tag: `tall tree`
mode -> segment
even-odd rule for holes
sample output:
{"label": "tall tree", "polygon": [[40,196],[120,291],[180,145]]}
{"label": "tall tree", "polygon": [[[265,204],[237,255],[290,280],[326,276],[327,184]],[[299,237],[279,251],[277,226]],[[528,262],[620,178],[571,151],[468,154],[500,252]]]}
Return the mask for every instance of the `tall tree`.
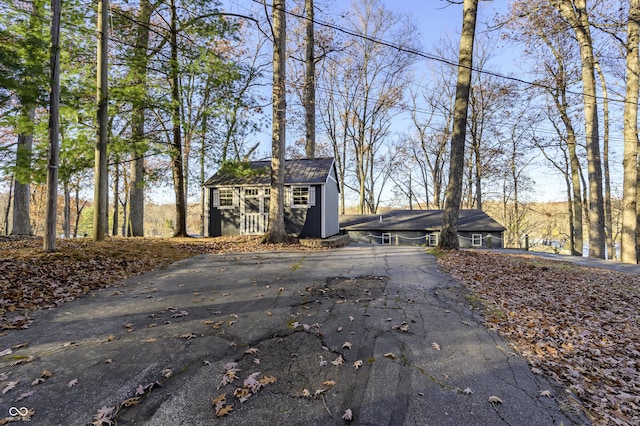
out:
{"label": "tall tree", "polygon": [[581,60],[581,72],[585,121],[585,132],[587,152],[589,192],[589,257],[605,258],[604,206],[602,178],[602,162],[600,149],[595,71],[595,63],[589,18],[589,13],[587,9],[586,0],[550,0],[551,5],[557,10],[573,30],[579,44]]}
{"label": "tall tree", "polygon": [[285,146],[286,99],[286,0],[274,0],[272,7],[273,35],[273,78],[272,101],[273,114],[272,125],[272,143],[271,166],[269,219],[268,230],[263,239],[265,242],[278,243],[283,242],[288,238],[284,223],[284,206]]}
{"label": "tall tree", "polygon": [[638,110],[640,62],[639,48],[640,36],[640,0],[630,0],[629,20],[627,26],[626,61],[626,88],[623,120],[624,124],[623,134],[624,138],[623,171],[624,171],[623,182],[621,250],[621,260],[626,263],[638,263],[638,249],[636,240],[638,215],[638,141]]}
{"label": "tall tree", "polygon": [[97,91],[96,96],[98,127],[95,149],[95,172],[93,241],[101,241],[105,239],[107,228],[108,181],[107,160],[108,125],[108,51],[109,29],[109,11],[108,0],[98,0],[98,17],[97,28],[98,36],[97,59]]}
{"label": "tall tree", "polygon": [[59,151],[59,119],[60,97],[60,47],[59,43],[60,37],[60,23],[61,9],[60,0],[52,0],[51,10],[52,15],[51,26],[50,67],[50,88],[49,129],[49,155],[47,177],[47,203],[44,236],[44,250],[50,252],[56,250],[56,232],[57,198]]}
{"label": "tall tree", "polygon": [[188,236],[187,232],[186,217],[186,193],[182,144],[181,119],[180,78],[180,74],[178,58],[178,43],[177,39],[178,31],[178,20],[175,0],[171,0],[170,40],[171,52],[170,65],[171,105],[172,139],[169,151],[174,186],[176,219],[175,226],[174,237],[183,237]]}
{"label": "tall tree", "polygon": [[[147,71],[149,60],[148,49],[150,37],[150,26],[153,7],[150,0],[140,0],[139,10],[137,18],[138,24],[130,71],[134,87],[131,122],[132,134],[132,159],[130,171],[129,212],[128,236],[144,236],[144,202],[145,180],[144,159],[147,149],[147,144],[145,131],[145,107],[147,95]],[[115,205],[118,200],[114,200]]]}
{"label": "tall tree", "polygon": [[[507,22],[512,31],[508,33],[508,37],[524,44],[524,55],[537,84],[533,89],[542,91],[548,105],[545,109],[549,119],[557,133],[560,141],[565,147],[560,147],[562,160],[565,156],[568,161],[567,168],[570,174],[569,179],[564,181],[569,185],[567,189],[570,242],[571,255],[582,256],[583,246],[583,197],[581,191],[581,170],[580,154],[574,122],[577,113],[575,109],[579,104],[569,90],[575,82],[580,80],[580,69],[577,51],[577,45],[573,42],[566,24],[546,0],[532,0],[525,2],[514,2]],[[551,147],[540,142],[538,145],[547,159],[552,158],[549,152]],[[562,171],[567,170],[558,163],[553,166]]]}
{"label": "tall tree", "polygon": [[457,230],[459,212],[462,195],[462,182],[464,170],[464,155],[470,87],[472,78],[473,50],[478,4],[478,0],[463,0],[463,20],[458,63],[458,77],[456,87],[456,96],[454,106],[454,117],[451,142],[451,148],[449,174],[449,180],[447,185],[445,206],[441,236],[439,243],[439,249],[459,249]]}
{"label": "tall tree", "polygon": [[303,101],[305,112],[305,130],[306,134],[305,141],[305,150],[306,158],[315,159],[316,140],[315,121],[315,101],[315,63],[316,59],[314,53],[315,40],[314,33],[314,0],[305,0],[305,16],[306,20],[305,25],[306,30],[305,45],[305,76]]}

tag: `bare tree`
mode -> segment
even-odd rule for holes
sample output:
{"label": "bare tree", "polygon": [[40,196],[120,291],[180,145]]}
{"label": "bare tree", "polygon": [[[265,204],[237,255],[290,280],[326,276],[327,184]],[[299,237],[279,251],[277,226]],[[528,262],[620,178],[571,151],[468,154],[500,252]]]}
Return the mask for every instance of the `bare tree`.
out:
{"label": "bare tree", "polygon": [[595,63],[589,18],[589,13],[587,9],[586,0],[550,0],[551,5],[555,8],[571,27],[578,41],[580,49],[583,90],[583,97],[585,121],[585,131],[587,152],[589,191],[589,257],[605,258],[604,204],[602,182],[602,160],[600,154],[596,83],[595,76]]}
{"label": "bare tree", "polygon": [[314,52],[315,41],[314,32],[314,0],[305,0],[305,14],[306,20],[305,25],[306,29],[305,46],[305,76],[303,101],[305,112],[305,130],[306,134],[305,141],[305,149],[306,157],[311,159],[315,158],[316,141],[315,120],[315,115],[316,111],[315,104],[316,100],[315,91],[315,62],[316,60]]}
{"label": "bare tree", "polygon": [[464,169],[464,153],[466,134],[469,95],[472,75],[473,55],[473,50],[478,4],[478,0],[463,0],[463,19],[458,66],[458,75],[454,108],[454,117],[451,144],[451,149],[449,173],[442,230],[438,248],[445,249],[459,249],[457,228],[460,205],[462,197],[462,181]]}
{"label": "bare tree", "polygon": [[624,148],[623,167],[624,171],[623,184],[621,250],[621,260],[626,263],[638,263],[638,250],[636,236],[638,232],[637,226],[638,214],[638,109],[640,62],[639,50],[640,34],[640,0],[630,0],[629,18],[627,28],[626,61],[626,87],[624,113]]}
{"label": "bare tree", "polygon": [[273,90],[272,95],[273,107],[271,173],[270,198],[268,231],[263,238],[264,242],[279,243],[288,239],[284,223],[284,207],[285,143],[286,103],[286,90],[285,86],[286,72],[286,17],[285,10],[286,4],[285,0],[274,0],[272,8],[273,30]]}
{"label": "bare tree", "polygon": [[[549,120],[558,134],[559,141],[567,147],[563,151],[569,162],[570,175],[568,192],[568,206],[571,222],[569,227],[571,252],[573,255],[582,256],[583,244],[583,197],[581,193],[582,171],[579,156],[578,143],[574,123],[573,105],[578,104],[570,92],[570,86],[580,79],[580,73],[575,43],[571,38],[566,25],[545,0],[534,0],[534,1],[514,3],[508,22],[511,31],[509,37],[525,45],[524,51],[532,72],[536,77],[534,90],[541,90],[550,105],[545,109]],[[539,145],[544,151],[545,157],[549,158],[550,147]],[[558,170],[565,170],[562,166]]]}

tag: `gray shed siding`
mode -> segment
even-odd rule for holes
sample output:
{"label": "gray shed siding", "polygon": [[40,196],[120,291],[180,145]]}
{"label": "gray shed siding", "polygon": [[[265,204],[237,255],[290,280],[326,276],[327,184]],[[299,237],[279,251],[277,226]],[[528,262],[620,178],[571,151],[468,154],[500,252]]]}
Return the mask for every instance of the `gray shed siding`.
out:
{"label": "gray shed siding", "polygon": [[332,169],[326,184],[323,187],[323,196],[321,197],[325,206],[324,210],[323,227],[321,238],[325,238],[338,234],[340,230],[339,217],[339,190],[335,173],[335,169]]}

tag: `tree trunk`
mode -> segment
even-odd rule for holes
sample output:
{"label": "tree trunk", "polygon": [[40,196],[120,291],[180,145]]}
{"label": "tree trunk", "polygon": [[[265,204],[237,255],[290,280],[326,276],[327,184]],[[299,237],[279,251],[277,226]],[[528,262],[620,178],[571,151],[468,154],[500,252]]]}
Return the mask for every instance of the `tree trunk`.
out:
{"label": "tree trunk", "polygon": [[59,42],[61,9],[60,0],[52,0],[51,9],[52,10],[50,56],[50,88],[49,131],[49,155],[47,173],[47,195],[46,212],[44,234],[44,250],[49,252],[56,251],[56,233],[57,197],[58,175],[59,153],[59,119],[60,97],[59,85],[60,63],[60,49]]}
{"label": "tree trunk", "polygon": [[71,238],[71,199],[70,190],[68,182],[63,182],[63,195],[64,199],[63,214],[63,230],[65,238]]}
{"label": "tree trunk", "polygon": [[119,192],[120,170],[120,161],[119,156],[115,161],[114,173],[113,180],[113,203],[112,236],[117,236],[119,228]]}
{"label": "tree trunk", "polygon": [[316,133],[315,130],[315,68],[314,45],[314,4],[313,0],[305,0],[306,30],[306,36],[305,43],[306,47],[305,58],[305,69],[304,100],[305,118],[306,140],[305,150],[306,158],[312,159],[315,158]]}
{"label": "tree trunk", "polygon": [[145,109],[147,93],[146,83],[147,79],[148,57],[147,50],[149,42],[150,26],[150,19],[152,8],[149,0],[140,0],[136,42],[131,70],[135,87],[135,94],[132,104],[132,148],[131,152],[133,159],[130,172],[129,211],[129,217],[128,236],[144,236],[144,204],[145,200],[144,193],[145,179],[144,159],[147,148],[145,137]]}
{"label": "tree trunk", "polygon": [[638,198],[638,123],[638,111],[640,60],[639,50],[640,34],[640,0],[631,0],[627,31],[626,74],[626,88],[623,121],[624,125],[623,135],[624,139],[623,169],[624,171],[623,184],[621,250],[621,261],[627,263],[637,263],[638,249],[636,240],[638,216],[637,206]]}
{"label": "tree trunk", "polygon": [[12,202],[12,190],[14,186],[15,177],[12,174],[9,189],[9,193],[7,199],[7,204],[4,212],[3,225],[4,229],[4,233],[5,235],[9,235],[9,214],[11,210]]}
{"label": "tree trunk", "polygon": [[551,0],[551,3],[571,26],[579,43],[580,49],[583,90],[583,96],[585,120],[585,128],[588,168],[589,198],[589,257],[604,258],[605,253],[604,244],[605,239],[604,218],[604,205],[602,183],[602,163],[600,154],[597,103],[597,94],[595,76],[595,65],[586,0]]}
{"label": "tree trunk", "polygon": [[469,95],[472,73],[473,48],[478,4],[478,0],[463,0],[463,21],[460,45],[458,75],[454,108],[454,119],[451,143],[449,181],[447,186],[445,206],[441,236],[439,243],[439,249],[459,249],[457,230],[458,219],[462,192],[462,183],[464,168],[464,154]]}
{"label": "tree trunk", "polygon": [[108,177],[107,170],[108,115],[108,50],[109,18],[108,13],[109,9],[108,0],[98,0],[98,30],[97,69],[97,105],[98,131],[95,149],[95,174],[94,207],[93,236],[94,241],[104,241],[107,230]]}
{"label": "tree trunk", "polygon": [[613,243],[613,233],[611,203],[611,185],[609,169],[609,103],[607,86],[604,75],[598,61],[595,61],[595,67],[601,82],[601,86],[603,102],[603,159],[604,195],[603,203],[604,215],[604,224],[606,236],[605,244],[606,248],[607,259],[612,260],[616,260],[616,255]]}
{"label": "tree trunk", "polygon": [[174,186],[176,219],[174,237],[184,237],[188,236],[186,222],[186,202],[182,150],[181,130],[180,107],[179,67],[178,60],[177,29],[177,13],[175,0],[171,0],[171,59],[170,70],[171,92],[172,104],[171,109],[173,130],[172,139],[172,145],[170,150],[171,166]]}
{"label": "tree trunk", "polygon": [[274,38],[273,57],[273,108],[272,141],[270,202],[268,231],[262,241],[274,243],[284,242],[288,239],[284,222],[284,193],[285,155],[286,89],[285,85],[286,71],[286,29],[285,0],[274,0],[272,10]]}
{"label": "tree trunk", "polygon": [[[30,180],[17,178],[14,181],[14,199],[11,235],[19,235],[21,236],[32,235],[30,216]],[[33,140],[32,127],[30,123],[28,132],[21,132],[18,136],[16,151],[16,165],[19,169],[18,174],[26,177],[26,172],[31,170]],[[24,114],[25,118],[32,124],[35,116],[35,109],[29,106]]]}

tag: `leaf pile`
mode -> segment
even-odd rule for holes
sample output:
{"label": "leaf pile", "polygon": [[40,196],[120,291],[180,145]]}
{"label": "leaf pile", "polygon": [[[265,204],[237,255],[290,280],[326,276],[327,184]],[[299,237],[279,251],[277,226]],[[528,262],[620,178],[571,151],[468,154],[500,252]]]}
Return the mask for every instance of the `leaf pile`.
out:
{"label": "leaf pile", "polygon": [[95,242],[90,239],[61,239],[57,241],[58,251],[51,253],[43,252],[43,243],[41,238],[20,239],[3,237],[0,241],[0,329],[25,328],[30,324],[28,313],[35,310],[53,308],[96,289],[114,286],[118,281],[142,273],[165,267],[174,262],[200,253],[219,253],[264,251],[303,250],[302,246],[295,243],[277,245],[260,243],[260,237],[183,238],[177,239],[141,238],[108,238],[102,242]]}
{"label": "leaf pile", "polygon": [[640,276],[620,273],[602,269],[586,268],[566,262],[550,261],[524,255],[512,255],[481,251],[459,251],[447,253],[439,261],[446,271],[456,277],[485,304],[485,320],[488,327],[496,330],[509,339],[532,366],[535,373],[543,372],[570,389],[581,398],[594,424],[640,424]]}

